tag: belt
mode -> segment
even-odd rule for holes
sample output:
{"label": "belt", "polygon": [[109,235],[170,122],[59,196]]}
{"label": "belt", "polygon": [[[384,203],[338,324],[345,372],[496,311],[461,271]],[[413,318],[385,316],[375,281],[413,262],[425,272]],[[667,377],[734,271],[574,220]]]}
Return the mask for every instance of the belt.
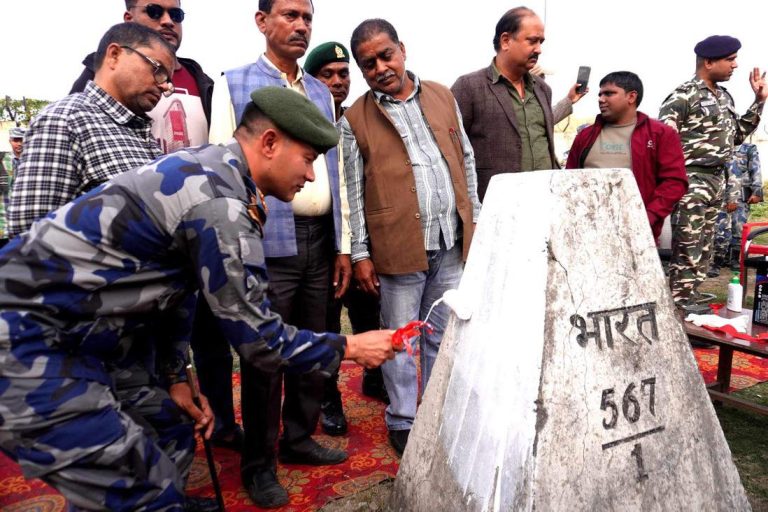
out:
{"label": "belt", "polygon": [[707,167],[703,166],[687,165],[686,168],[688,172],[712,175],[717,176],[721,175],[725,170],[725,166]]}
{"label": "belt", "polygon": [[329,213],[317,216],[312,216],[294,215],[294,223],[297,225],[322,225],[333,222],[333,215]]}

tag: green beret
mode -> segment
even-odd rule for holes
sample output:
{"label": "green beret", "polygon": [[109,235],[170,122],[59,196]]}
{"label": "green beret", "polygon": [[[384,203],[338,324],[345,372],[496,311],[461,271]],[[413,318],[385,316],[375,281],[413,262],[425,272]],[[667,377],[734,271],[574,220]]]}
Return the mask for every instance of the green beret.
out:
{"label": "green beret", "polygon": [[311,145],[320,153],[324,153],[338,144],[339,137],[336,128],[312,102],[300,93],[284,87],[269,86],[257,89],[251,93],[251,100],[278,128],[293,138]]}
{"label": "green beret", "polygon": [[303,67],[306,72],[313,76],[317,74],[324,65],[333,62],[343,62],[350,63],[349,51],[340,43],[331,41],[322,44],[318,46],[310,52],[306,59]]}

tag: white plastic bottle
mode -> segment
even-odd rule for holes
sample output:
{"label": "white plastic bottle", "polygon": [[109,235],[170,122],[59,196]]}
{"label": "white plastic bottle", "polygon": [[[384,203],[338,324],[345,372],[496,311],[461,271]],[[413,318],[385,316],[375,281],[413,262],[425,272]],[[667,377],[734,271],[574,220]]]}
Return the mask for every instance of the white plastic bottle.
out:
{"label": "white plastic bottle", "polygon": [[736,312],[741,312],[742,310],[743,287],[740,283],[740,276],[737,274],[732,277],[728,287],[727,309]]}

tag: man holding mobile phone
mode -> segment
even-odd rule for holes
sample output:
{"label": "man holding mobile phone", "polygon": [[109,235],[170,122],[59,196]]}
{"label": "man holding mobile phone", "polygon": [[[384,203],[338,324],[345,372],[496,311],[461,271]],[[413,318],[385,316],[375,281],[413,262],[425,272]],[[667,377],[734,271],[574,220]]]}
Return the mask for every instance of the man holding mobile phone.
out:
{"label": "man holding mobile phone", "polygon": [[475,152],[479,199],[482,201],[491,178],[498,173],[552,169],[559,167],[554,147],[554,125],[556,121],[553,115],[551,88],[540,78],[531,73],[538,61],[544,39],[544,24],[535,12],[525,7],[516,7],[506,12],[497,23],[493,41],[496,54],[489,66],[458,78],[451,89],[461,110],[463,125]]}
{"label": "man holding mobile phone", "polygon": [[[579,69],[579,75],[577,75],[577,81],[571,87],[565,97],[553,105],[552,109],[554,120],[554,124],[556,125],[573,113],[573,105],[589,92],[588,83],[589,75],[591,68],[587,66],[581,66]],[[538,64],[531,70],[531,74],[545,80],[547,75],[554,73]],[[586,72],[581,71],[586,69]]]}

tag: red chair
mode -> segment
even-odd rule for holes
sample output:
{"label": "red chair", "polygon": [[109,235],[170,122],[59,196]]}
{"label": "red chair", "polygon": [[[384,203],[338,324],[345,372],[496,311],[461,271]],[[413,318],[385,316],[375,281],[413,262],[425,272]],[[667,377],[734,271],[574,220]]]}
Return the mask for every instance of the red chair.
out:
{"label": "red chair", "polygon": [[754,222],[743,224],[740,257],[740,279],[743,289],[743,298],[746,298],[747,286],[747,277],[746,273],[749,268],[757,268],[765,265],[768,260],[768,245],[761,245],[754,243],[754,239],[760,235],[768,233],[768,222]]}

